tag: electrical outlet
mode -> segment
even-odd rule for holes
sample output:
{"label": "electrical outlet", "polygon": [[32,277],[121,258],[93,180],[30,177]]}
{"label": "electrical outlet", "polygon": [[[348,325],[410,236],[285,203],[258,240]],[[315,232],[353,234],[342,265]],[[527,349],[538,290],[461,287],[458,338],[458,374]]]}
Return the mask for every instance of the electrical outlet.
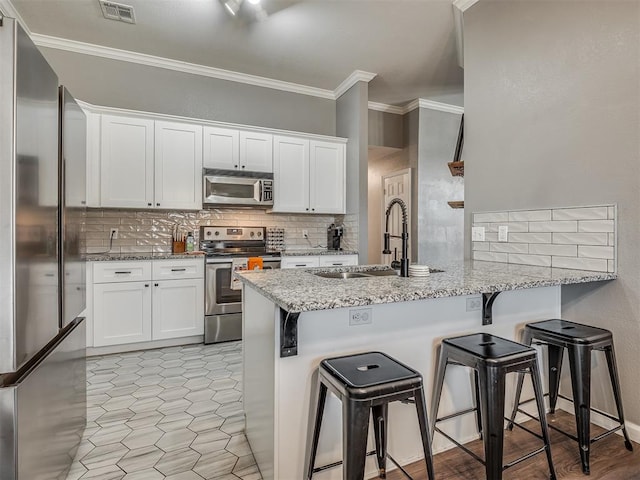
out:
{"label": "electrical outlet", "polygon": [[304,229],[303,228],[302,233],[303,238],[307,239],[308,237],[308,230]]}
{"label": "electrical outlet", "polygon": [[507,242],[508,240],[508,226],[506,225],[500,225],[498,228],[498,241],[501,242]]}
{"label": "electrical outlet", "polygon": [[372,308],[365,308],[363,309],[353,309],[349,311],[349,325],[352,326],[371,324],[372,322]]}
{"label": "electrical outlet", "polygon": [[485,227],[472,227],[472,241],[475,241],[480,242],[485,241]]}
{"label": "electrical outlet", "polygon": [[466,311],[468,312],[481,310],[482,308],[482,298],[480,297],[473,297],[471,298],[467,298],[466,301]]}
{"label": "electrical outlet", "polygon": [[118,239],[118,232],[119,232],[118,228],[111,228],[110,231],[110,238],[113,239]]}

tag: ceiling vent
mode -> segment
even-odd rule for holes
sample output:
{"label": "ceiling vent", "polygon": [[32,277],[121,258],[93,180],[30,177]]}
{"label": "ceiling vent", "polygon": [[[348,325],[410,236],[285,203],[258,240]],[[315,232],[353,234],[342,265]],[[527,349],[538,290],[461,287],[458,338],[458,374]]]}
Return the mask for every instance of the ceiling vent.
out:
{"label": "ceiling vent", "polygon": [[107,19],[125,22],[126,23],[135,24],[135,15],[133,7],[131,6],[103,0],[99,0],[103,15]]}

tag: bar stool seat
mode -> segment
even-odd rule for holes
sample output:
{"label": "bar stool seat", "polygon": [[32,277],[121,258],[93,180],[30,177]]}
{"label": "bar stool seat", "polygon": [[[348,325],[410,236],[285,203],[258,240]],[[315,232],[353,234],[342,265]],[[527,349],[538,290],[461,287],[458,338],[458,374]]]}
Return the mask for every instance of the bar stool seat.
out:
{"label": "bar stool seat", "polygon": [[[551,413],[555,412],[558,397],[574,402],[577,436],[572,435],[552,425],[551,427],[578,442],[583,473],[590,474],[590,444],[622,429],[627,450],[632,451],[633,447],[625,427],[619,379],[617,369],[612,333],[605,329],[559,319],[552,319],[526,324],[522,343],[529,344],[547,345],[549,366],[549,400]],[[591,352],[595,351],[604,351],[606,358],[615,401],[619,417],[592,408],[590,400],[591,372]],[[618,426],[592,439],[590,435],[590,413],[593,410],[617,422]],[[559,394],[559,389],[564,349],[567,349],[571,374],[573,400]],[[518,411],[527,414],[518,407],[527,402],[520,402],[523,376],[519,376],[516,394],[516,402],[511,416],[512,420]]]}
{"label": "bar stool seat", "polygon": [[[385,478],[387,457],[400,468],[407,477],[412,478],[387,454],[388,403],[395,401],[414,401],[417,413],[426,465],[429,479],[433,480],[433,466],[428,422],[421,374],[382,352],[369,352],[321,360],[319,368],[318,383],[318,395],[315,414],[315,422],[312,436],[307,445],[307,480],[311,480],[314,473],[343,464],[343,480],[363,480],[364,474],[370,413],[373,414],[373,423],[379,476]],[[314,468],[327,391],[334,393],[342,401],[343,460],[322,467]]]}
{"label": "bar stool seat", "polygon": [[[501,480],[503,470],[545,451],[548,462],[551,480],[556,478],[550,450],[548,427],[544,415],[544,405],[542,391],[542,384],[539,374],[536,352],[533,348],[500,337],[485,333],[443,339],[438,363],[433,394],[431,436],[437,431],[484,465],[487,480]],[[504,426],[505,416],[505,382],[507,373],[528,371],[531,375],[539,413],[542,436],[514,422],[514,424],[544,441],[542,447],[503,466]],[[446,370],[449,364],[465,366],[474,369],[476,401],[476,407],[439,418],[437,416]],[[438,423],[472,412],[476,413],[478,429],[484,443],[485,459],[481,458],[436,426]]]}

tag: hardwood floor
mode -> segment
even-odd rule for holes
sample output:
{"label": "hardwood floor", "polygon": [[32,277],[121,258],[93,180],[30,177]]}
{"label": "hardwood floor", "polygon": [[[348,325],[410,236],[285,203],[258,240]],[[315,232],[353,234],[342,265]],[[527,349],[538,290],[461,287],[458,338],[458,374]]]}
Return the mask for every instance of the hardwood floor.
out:
{"label": "hardwood floor", "polygon": [[[591,448],[591,476],[586,476],[582,473],[577,443],[558,432],[551,430],[551,449],[558,480],[640,480],[640,445],[634,443],[634,452],[626,451],[622,437],[614,434],[593,444]],[[471,480],[480,480],[485,478],[484,467],[478,462],[458,448],[454,448],[433,457],[436,480],[466,479]],[[504,471],[503,480],[544,479],[549,478],[546,456],[543,453]],[[513,432],[505,431],[505,459],[509,461],[537,448],[541,441],[517,427]],[[575,431],[573,416],[563,412],[548,416],[548,421],[569,432]],[[405,467],[415,480],[427,480],[424,462],[420,461]],[[466,446],[483,458],[483,449],[481,441],[477,440]],[[398,469],[386,475],[388,480],[400,480],[406,478]],[[531,421],[524,425],[535,431],[539,431],[537,422]],[[596,426],[592,426],[592,436],[604,430]]]}

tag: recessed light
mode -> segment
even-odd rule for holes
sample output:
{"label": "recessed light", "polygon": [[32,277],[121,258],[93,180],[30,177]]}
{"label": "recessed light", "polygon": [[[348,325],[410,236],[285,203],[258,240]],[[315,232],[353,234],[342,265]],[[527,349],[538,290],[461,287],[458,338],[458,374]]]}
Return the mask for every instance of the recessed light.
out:
{"label": "recessed light", "polygon": [[241,0],[227,0],[223,2],[225,7],[229,13],[233,16],[234,16],[238,13],[240,6]]}

